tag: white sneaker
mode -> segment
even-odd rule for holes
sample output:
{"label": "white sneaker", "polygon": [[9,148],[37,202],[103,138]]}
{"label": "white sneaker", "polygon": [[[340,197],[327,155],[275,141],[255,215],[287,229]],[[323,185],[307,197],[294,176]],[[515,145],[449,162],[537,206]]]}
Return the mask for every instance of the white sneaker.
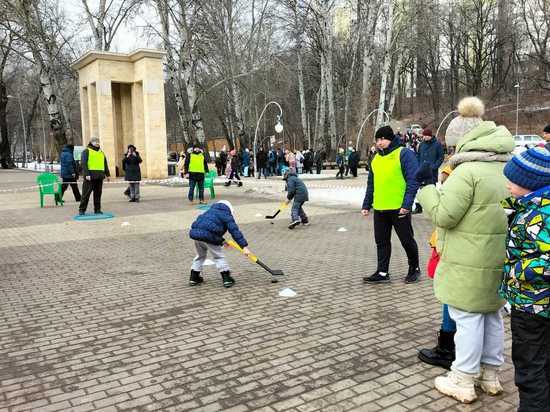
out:
{"label": "white sneaker", "polygon": [[499,381],[498,372],[499,368],[491,365],[481,364],[481,373],[479,377],[475,381],[475,386],[479,387],[487,394],[493,396],[497,395],[503,392],[503,389]]}
{"label": "white sneaker", "polygon": [[474,382],[477,375],[464,373],[456,370],[452,370],[445,376],[441,376],[434,379],[435,387],[438,391],[463,403],[473,403],[477,398],[475,390]]}

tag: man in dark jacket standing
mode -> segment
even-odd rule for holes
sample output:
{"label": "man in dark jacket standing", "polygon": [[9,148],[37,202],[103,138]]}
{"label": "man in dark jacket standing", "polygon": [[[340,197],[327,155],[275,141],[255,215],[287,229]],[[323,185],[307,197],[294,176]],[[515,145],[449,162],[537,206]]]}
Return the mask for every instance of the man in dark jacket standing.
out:
{"label": "man in dark jacket standing", "polygon": [[358,168],[360,159],[360,155],[358,151],[353,147],[351,149],[351,153],[349,154],[348,163],[350,171],[353,177],[356,178],[358,175]]}
{"label": "man in dark jacket standing", "polygon": [[125,193],[130,198],[128,202],[139,202],[140,194],[140,183],[141,178],[140,163],[143,163],[139,153],[134,145],[129,145],[127,152],[123,160],[123,169],[125,172],[125,180],[129,182],[129,186]]}
{"label": "man in dark jacket standing", "polygon": [[298,224],[309,225],[309,220],[303,209],[303,204],[309,200],[307,188],[302,180],[297,175],[295,171],[291,168],[286,171],[283,178],[286,182],[287,188],[287,198],[286,203],[288,204],[292,200],[294,200],[291,211],[291,223],[288,228],[293,230]]}
{"label": "man in dark jacket standing", "polygon": [[[444,152],[441,144],[432,134],[432,130],[428,128],[425,128],[422,133],[422,137],[423,141],[419,145],[417,154],[418,162],[420,167],[427,164],[430,170],[432,174],[432,179],[425,184],[436,184],[438,180],[439,168],[443,162],[444,158]],[[413,213],[422,213],[422,209],[421,205],[417,203],[415,206]]]}
{"label": "man in dark jacket standing", "polygon": [[316,174],[321,174],[322,169],[323,167],[323,163],[325,160],[325,153],[323,149],[318,149],[314,154],[314,161],[316,168]]}
{"label": "man in dark jacket standing", "polygon": [[76,202],[80,202],[81,196],[78,186],[77,182],[78,178],[77,166],[76,162],[74,158],[74,145],[68,144],[63,147],[60,157],[61,177],[63,181],[62,188],[62,198],[70,183],[70,185]]}
{"label": "man in dark jacket standing", "polygon": [[265,179],[267,179],[267,166],[268,158],[267,154],[261,146],[257,154],[257,158],[256,163],[257,161],[258,177],[256,178],[260,179],[263,172],[263,174]]}
{"label": "man in dark jacket standing", "polygon": [[205,174],[209,172],[207,162],[202,149],[199,145],[194,145],[192,152],[187,157],[184,166],[185,175],[189,177],[189,187],[188,198],[190,202],[193,202],[195,188],[198,184],[199,192],[199,203],[204,204],[204,182]]}
{"label": "man in dark jacket standing", "polygon": [[87,147],[82,153],[81,158],[81,162],[84,179],[83,186],[83,191],[80,203],[79,210],[79,215],[85,215],[90,196],[93,192],[94,214],[102,214],[101,207],[101,201],[103,180],[110,175],[105,155],[100,149],[100,142],[98,137],[92,137]]}
{"label": "man in dark jacket standing", "polygon": [[377,152],[372,161],[369,172],[367,188],[362,210],[363,216],[368,216],[374,208],[374,230],[378,261],[376,271],[373,275],[364,277],[364,281],[370,283],[383,283],[391,281],[388,271],[391,254],[391,233],[394,228],[407,255],[409,267],[405,282],[410,283],[417,282],[420,274],[419,265],[418,247],[414,237],[410,212],[419,185],[415,178],[418,167],[418,163],[414,152],[401,146],[401,142],[395,137],[391,126],[384,126],[377,130],[375,136]]}
{"label": "man in dark jacket standing", "polygon": [[432,180],[425,183],[429,184],[435,184],[438,180],[439,168],[443,162],[444,158],[444,152],[441,144],[432,134],[432,130],[426,127],[423,131],[422,136],[423,141],[420,144],[418,150],[418,159],[419,167],[426,163],[429,165],[432,172]]}

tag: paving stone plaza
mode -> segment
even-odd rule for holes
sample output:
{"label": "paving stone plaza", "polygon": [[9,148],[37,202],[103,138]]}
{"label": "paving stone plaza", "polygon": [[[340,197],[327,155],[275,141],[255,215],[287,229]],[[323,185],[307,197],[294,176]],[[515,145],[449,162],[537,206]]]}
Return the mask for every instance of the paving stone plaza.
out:
{"label": "paving stone plaza", "polygon": [[[275,212],[283,193],[272,192],[255,191],[256,179],[245,179],[243,188],[216,187],[218,199],[228,199],[235,205],[237,221],[255,253],[269,265],[286,273],[279,283],[271,283],[267,273],[231,249],[226,252],[237,284],[225,290],[214,266],[205,266],[205,284],[192,288],[187,285],[191,260],[195,254],[187,231],[200,210],[186,200],[186,188],[142,184],[142,203],[129,203],[122,193],[125,185],[113,183],[104,186],[103,209],[116,215],[113,220],[82,222],[71,220],[78,210],[69,188],[64,206],[40,208],[37,191],[1,191],[34,185],[37,174],[23,171],[0,171],[0,411],[228,411],[235,412],[258,411],[514,411],[518,402],[510,356],[509,318],[506,322],[506,361],[500,378],[506,392],[494,398],[480,393],[477,401],[467,407],[435,391],[432,379],[445,371],[417,361],[417,349],[435,344],[442,310],[433,295],[432,281],[423,275],[419,284],[403,284],[407,266],[406,257],[395,236],[391,266],[392,284],[364,285],[361,277],[374,271],[376,256],[371,218],[362,218],[358,209],[343,202],[305,204],[313,224],[288,231],[288,210],[270,224],[263,216]],[[433,228],[425,216],[412,218],[424,266],[429,254],[427,240]],[[279,297],[280,290],[289,287],[298,294],[294,298]],[[363,174],[352,184],[364,187],[366,180]],[[336,184],[334,180],[316,182],[319,186]]]}

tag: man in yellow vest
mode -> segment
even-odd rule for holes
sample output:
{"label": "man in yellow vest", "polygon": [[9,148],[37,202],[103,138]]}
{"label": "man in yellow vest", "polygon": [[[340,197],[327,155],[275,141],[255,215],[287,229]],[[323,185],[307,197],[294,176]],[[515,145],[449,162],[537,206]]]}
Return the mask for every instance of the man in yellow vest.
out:
{"label": "man in yellow vest", "polygon": [[110,175],[105,155],[100,149],[100,143],[98,137],[93,137],[85,150],[81,153],[81,159],[82,173],[84,178],[83,191],[80,203],[79,210],[79,215],[85,215],[90,196],[93,192],[94,214],[102,214],[101,207],[101,200],[103,180]]}
{"label": "man in yellow vest", "polygon": [[418,165],[415,153],[410,149],[402,147],[400,139],[395,136],[390,126],[384,126],[377,130],[375,136],[377,151],[372,160],[369,172],[367,188],[362,209],[363,216],[369,216],[371,209],[375,209],[373,215],[375,240],[377,247],[377,269],[374,274],[363,278],[366,283],[385,283],[390,281],[389,268],[391,253],[391,233],[394,228],[403,247],[407,254],[409,269],[405,279],[406,283],[417,282],[420,276],[418,248],[413,231],[410,212],[419,185],[415,178]]}
{"label": "man in yellow vest", "polygon": [[185,174],[189,179],[189,187],[188,198],[190,202],[193,202],[195,188],[198,184],[199,192],[199,203],[204,204],[204,182],[205,174],[209,171],[206,159],[204,155],[203,151],[199,145],[195,144],[191,153],[186,158],[184,166]]}

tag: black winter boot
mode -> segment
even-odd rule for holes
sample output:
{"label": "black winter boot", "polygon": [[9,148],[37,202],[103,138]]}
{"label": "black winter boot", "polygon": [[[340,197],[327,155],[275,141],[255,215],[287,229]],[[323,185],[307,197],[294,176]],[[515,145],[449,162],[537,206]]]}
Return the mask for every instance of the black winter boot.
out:
{"label": "black winter boot", "polygon": [[223,285],[225,288],[229,288],[233,286],[235,282],[235,280],[231,277],[230,272],[231,271],[223,271],[225,272],[220,272],[220,273],[222,277]]}
{"label": "black winter boot", "polygon": [[191,270],[190,278],[189,283],[190,286],[195,286],[200,284],[205,280],[200,276],[200,272],[193,270]]}
{"label": "black winter boot", "polygon": [[446,332],[440,329],[438,339],[438,345],[432,349],[420,349],[418,356],[420,360],[428,364],[442,367],[449,370],[453,361],[455,360],[455,349],[454,338],[455,332]]}

